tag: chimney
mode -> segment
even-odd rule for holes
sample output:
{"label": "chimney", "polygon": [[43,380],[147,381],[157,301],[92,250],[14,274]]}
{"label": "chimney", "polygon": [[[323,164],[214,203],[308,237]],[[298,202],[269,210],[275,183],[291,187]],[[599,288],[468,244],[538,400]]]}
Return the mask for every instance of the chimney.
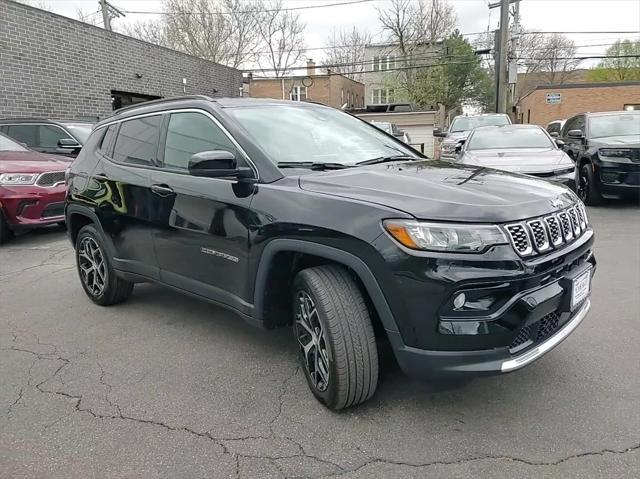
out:
{"label": "chimney", "polygon": [[311,58],[307,59],[307,75],[310,76],[314,76],[316,73],[315,63]]}

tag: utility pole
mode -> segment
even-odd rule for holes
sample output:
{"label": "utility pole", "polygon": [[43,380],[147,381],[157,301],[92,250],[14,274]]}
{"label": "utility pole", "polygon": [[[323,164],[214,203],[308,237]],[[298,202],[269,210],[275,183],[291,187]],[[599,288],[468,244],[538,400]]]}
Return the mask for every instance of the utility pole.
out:
{"label": "utility pole", "polygon": [[99,0],[99,3],[101,8],[103,20],[104,28],[109,31],[111,31],[112,30],[111,25],[111,19],[109,13],[107,0]]}
{"label": "utility pole", "polygon": [[509,67],[508,82],[511,88],[509,103],[513,107],[517,101],[516,94],[517,83],[518,77],[517,66],[519,39],[522,32],[520,22],[520,0],[516,0],[514,5],[513,16],[514,19],[511,31],[511,46],[509,58]]}
{"label": "utility pole", "polygon": [[509,21],[509,10],[510,0],[501,0],[500,7],[501,8],[500,23],[499,54],[499,67],[496,72],[497,74],[497,113],[507,113],[507,101],[509,85],[507,80],[508,64],[508,59],[509,31],[508,27]]}

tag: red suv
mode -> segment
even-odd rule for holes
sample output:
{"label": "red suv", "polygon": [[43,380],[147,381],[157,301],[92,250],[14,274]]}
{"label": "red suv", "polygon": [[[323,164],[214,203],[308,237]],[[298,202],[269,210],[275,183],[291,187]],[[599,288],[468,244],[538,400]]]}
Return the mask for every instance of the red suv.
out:
{"label": "red suv", "polygon": [[0,243],[6,241],[14,230],[26,229],[64,222],[65,172],[71,163],[63,157],[44,154],[30,150],[5,135],[0,134]]}

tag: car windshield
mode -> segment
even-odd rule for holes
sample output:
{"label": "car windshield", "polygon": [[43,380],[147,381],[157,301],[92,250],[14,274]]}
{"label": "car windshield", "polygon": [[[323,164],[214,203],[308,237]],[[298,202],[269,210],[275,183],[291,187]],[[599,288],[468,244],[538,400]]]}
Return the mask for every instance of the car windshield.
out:
{"label": "car windshield", "polygon": [[503,115],[490,115],[486,116],[479,116],[459,117],[454,120],[450,128],[450,132],[458,132],[469,131],[475,128],[485,126],[501,126],[510,124],[508,119],[509,118]]}
{"label": "car windshield", "polygon": [[327,107],[286,105],[277,105],[231,108],[226,111],[242,125],[274,164],[299,163],[327,164],[349,166],[354,166],[358,163],[382,158],[407,156],[420,159],[414,150],[395,141],[378,129],[346,113]]}
{"label": "car windshield", "polygon": [[65,123],[64,125],[75,137],[81,144],[85,144],[92,130],[92,124],[76,123]]}
{"label": "car windshield", "polygon": [[28,151],[28,149],[24,147],[17,142],[1,134],[0,135],[0,151]]}
{"label": "car windshield", "polygon": [[590,134],[591,138],[599,138],[617,136],[637,136],[640,143],[640,113],[627,113],[625,114],[613,115],[595,116],[590,119]]}
{"label": "car windshield", "polygon": [[474,131],[469,141],[467,150],[506,149],[535,148],[553,148],[553,143],[541,128],[482,128]]}

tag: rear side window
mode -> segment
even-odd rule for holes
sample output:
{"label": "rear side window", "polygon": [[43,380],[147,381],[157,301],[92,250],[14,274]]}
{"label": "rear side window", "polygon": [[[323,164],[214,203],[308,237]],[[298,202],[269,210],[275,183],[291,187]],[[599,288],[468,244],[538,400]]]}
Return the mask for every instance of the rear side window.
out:
{"label": "rear side window", "polygon": [[128,163],[136,165],[150,166],[156,163],[158,140],[162,119],[162,115],[155,115],[122,122],[116,141],[113,156],[114,160],[119,162]]}
{"label": "rear side window", "polygon": [[113,124],[106,128],[106,132],[104,134],[99,145],[99,150],[104,154],[111,157],[111,153],[114,137],[117,130],[117,124]]}
{"label": "rear side window", "polygon": [[167,131],[164,156],[164,167],[178,169],[188,169],[189,160],[193,154],[205,151],[218,150],[225,150],[233,153],[239,159],[238,153],[232,142],[218,126],[208,117],[200,113],[187,112],[171,114]]}
{"label": "rear side window", "polygon": [[37,131],[38,125],[10,125],[7,131],[7,134],[19,142],[23,143],[30,147],[37,147]]}
{"label": "rear side window", "polygon": [[68,139],[72,137],[59,127],[52,125],[39,125],[39,131],[40,137],[39,146],[42,148],[54,149],[58,147],[58,141],[61,139]]}

